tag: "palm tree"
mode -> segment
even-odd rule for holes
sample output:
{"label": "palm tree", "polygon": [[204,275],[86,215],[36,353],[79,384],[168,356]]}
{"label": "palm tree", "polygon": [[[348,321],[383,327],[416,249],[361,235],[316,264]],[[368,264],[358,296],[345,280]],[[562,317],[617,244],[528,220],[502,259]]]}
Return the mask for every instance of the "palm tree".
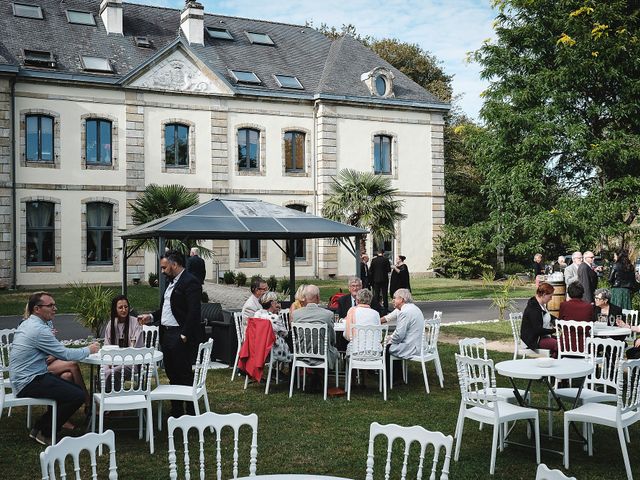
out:
{"label": "palm tree", "polygon": [[[198,195],[194,192],[189,192],[183,185],[165,185],[149,184],[137,198],[132,206],[132,218],[134,225],[140,225],[148,222],[180,211],[198,204]],[[209,250],[200,246],[194,241],[183,242],[179,240],[167,240],[167,247],[179,250],[187,255],[191,246],[199,246],[202,256],[208,256],[212,254]],[[156,252],[158,247],[155,239],[142,239],[131,241],[131,251],[141,248]]]}
{"label": "palm tree", "polygon": [[[399,212],[404,202],[395,198],[398,192],[391,184],[390,178],[368,172],[360,172],[349,169],[343,169],[333,180],[330,197],[323,207],[322,215],[326,218],[369,230],[375,240],[389,240],[395,236],[395,224],[407,216]],[[360,244],[361,253],[366,252],[366,238],[362,237]]]}

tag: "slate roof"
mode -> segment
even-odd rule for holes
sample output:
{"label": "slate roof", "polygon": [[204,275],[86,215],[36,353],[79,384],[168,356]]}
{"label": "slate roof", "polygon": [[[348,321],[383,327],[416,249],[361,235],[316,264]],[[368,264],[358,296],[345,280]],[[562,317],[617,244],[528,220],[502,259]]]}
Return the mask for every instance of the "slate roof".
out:
{"label": "slate roof", "polygon": [[[332,41],[319,32],[310,27],[205,13],[204,26],[226,28],[234,37],[233,41],[209,38],[205,31],[205,46],[183,44],[211,69],[224,77],[237,94],[258,94],[280,96],[296,96],[309,99],[326,96],[340,97],[354,101],[382,103],[406,103],[423,107],[448,109],[448,105],[438,99],[351,37],[345,37]],[[75,81],[118,83],[124,77],[139,68],[180,37],[180,10],[123,2],[123,24],[124,36],[108,35],[99,15],[100,0],[20,0],[21,3],[40,5],[43,11],[43,19],[15,17],[12,11],[12,1],[0,1],[0,71],[10,66],[19,67],[19,75],[30,76],[71,78]],[[383,65],[395,73],[394,92],[396,98],[386,99],[372,96],[360,78],[361,74]],[[57,62],[56,69],[35,68],[23,64],[22,49],[49,51],[53,53]],[[81,55],[110,58],[114,73],[91,74],[83,70]],[[89,11],[94,14],[96,26],[71,24],[67,20],[65,9]],[[246,70],[255,72],[262,81],[262,85],[236,84],[230,70]],[[305,90],[282,89],[276,82],[275,74],[297,76]],[[273,39],[275,46],[252,44],[246,36],[247,31],[266,33]],[[146,36],[153,42],[153,49],[136,47],[134,36]]]}

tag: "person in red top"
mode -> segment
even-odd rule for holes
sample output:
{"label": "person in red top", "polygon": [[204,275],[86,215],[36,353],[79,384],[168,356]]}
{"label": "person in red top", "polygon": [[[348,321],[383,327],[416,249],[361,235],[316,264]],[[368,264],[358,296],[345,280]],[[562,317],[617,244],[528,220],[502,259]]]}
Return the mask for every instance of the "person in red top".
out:
{"label": "person in red top", "polygon": [[[594,307],[592,304],[582,300],[582,296],[584,295],[584,287],[577,281],[570,284],[566,290],[570,300],[560,303],[559,318],[562,320],[570,320],[588,322],[593,322],[595,319],[595,312]],[[578,348],[581,352],[585,345],[580,344]],[[572,339],[571,344],[575,344],[575,339]]]}

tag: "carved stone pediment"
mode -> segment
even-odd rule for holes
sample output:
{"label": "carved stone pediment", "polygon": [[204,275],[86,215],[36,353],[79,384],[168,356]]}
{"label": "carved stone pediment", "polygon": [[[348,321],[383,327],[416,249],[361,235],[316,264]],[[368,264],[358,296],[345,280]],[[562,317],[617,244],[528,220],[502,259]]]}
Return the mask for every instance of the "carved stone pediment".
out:
{"label": "carved stone pediment", "polygon": [[146,72],[130,83],[132,86],[156,90],[211,94],[232,94],[228,86],[212,72],[208,70],[204,71],[197,66],[192,60],[180,51],[176,50],[154,65]]}

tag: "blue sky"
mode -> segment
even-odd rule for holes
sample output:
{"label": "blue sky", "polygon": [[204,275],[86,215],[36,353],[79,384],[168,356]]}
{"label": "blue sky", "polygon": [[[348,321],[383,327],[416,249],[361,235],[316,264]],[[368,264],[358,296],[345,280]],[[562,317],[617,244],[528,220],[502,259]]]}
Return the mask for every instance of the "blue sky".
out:
{"label": "blue sky", "polygon": [[[490,6],[490,0],[387,0],[383,2],[372,2],[368,0],[307,0],[266,2],[262,0],[200,0],[207,13],[212,13],[299,24],[311,21],[316,25],[323,23],[338,27],[344,24],[354,24],[360,34],[382,38],[397,38],[402,41],[420,44],[422,48],[431,52],[442,61],[445,72],[454,76],[454,94],[462,96],[459,103],[464,112],[475,119],[482,104],[480,94],[487,85],[480,80],[479,65],[465,62],[467,52],[480,48],[483,41],[492,36],[492,23],[495,16]],[[128,0],[134,2],[182,9],[185,0]]]}

